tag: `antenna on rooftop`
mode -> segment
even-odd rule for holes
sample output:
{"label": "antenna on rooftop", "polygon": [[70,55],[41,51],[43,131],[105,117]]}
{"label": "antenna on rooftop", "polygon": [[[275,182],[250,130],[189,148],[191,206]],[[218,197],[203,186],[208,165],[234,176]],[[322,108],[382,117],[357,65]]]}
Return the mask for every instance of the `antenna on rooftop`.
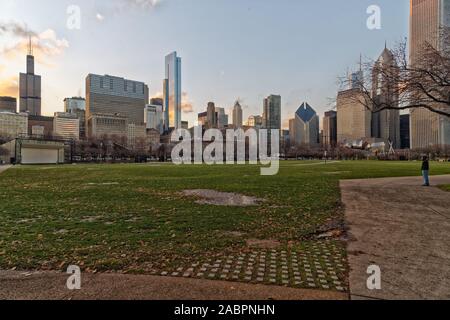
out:
{"label": "antenna on rooftop", "polygon": [[29,40],[28,51],[28,55],[33,55],[32,39],[31,34],[29,34]]}

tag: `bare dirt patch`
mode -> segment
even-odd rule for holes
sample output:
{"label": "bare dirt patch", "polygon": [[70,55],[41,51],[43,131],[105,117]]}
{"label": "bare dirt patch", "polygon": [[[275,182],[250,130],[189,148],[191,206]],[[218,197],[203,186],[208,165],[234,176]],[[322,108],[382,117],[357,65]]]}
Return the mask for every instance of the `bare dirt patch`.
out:
{"label": "bare dirt patch", "polygon": [[221,192],[213,190],[207,190],[199,189],[197,190],[185,190],[182,192],[184,196],[189,196],[194,197],[199,199],[195,203],[207,205],[226,206],[237,206],[241,207],[250,206],[256,206],[265,200],[243,195],[235,193],[231,193]]}
{"label": "bare dirt patch", "polygon": [[279,241],[275,240],[266,240],[254,239],[251,239],[247,240],[247,246],[249,247],[263,249],[275,249],[281,246],[281,244]]}

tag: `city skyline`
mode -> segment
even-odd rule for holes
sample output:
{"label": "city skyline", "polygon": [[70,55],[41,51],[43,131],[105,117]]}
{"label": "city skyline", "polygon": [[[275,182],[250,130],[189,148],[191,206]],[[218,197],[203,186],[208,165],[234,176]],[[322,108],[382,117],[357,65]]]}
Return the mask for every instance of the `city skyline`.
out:
{"label": "city skyline", "polygon": [[[35,40],[37,60],[36,72],[42,75],[42,114],[49,115],[63,110],[63,98],[84,93],[83,80],[88,73],[110,74],[138,80],[149,84],[150,97],[162,96],[163,67],[164,56],[175,50],[183,57],[183,120],[188,120],[191,125],[195,123],[197,114],[204,109],[208,101],[213,101],[230,115],[236,99],[240,100],[244,113],[244,118],[252,114],[262,114],[262,99],[273,92],[282,95],[282,126],[287,129],[287,120],[292,117],[301,102],[306,100],[315,105],[320,116],[329,108],[329,99],[335,97],[337,90],[337,77],[356,68],[360,52],[372,58],[376,56],[384,45],[385,39],[392,45],[408,35],[408,1],[400,1],[393,4],[387,1],[379,1],[382,12],[382,30],[370,31],[366,27],[368,1],[351,1],[338,5],[323,0],[321,4],[281,2],[277,5],[268,3],[255,4],[251,0],[238,3],[220,3],[214,6],[204,1],[190,3],[178,1],[164,1],[156,8],[141,10],[123,8],[120,12],[108,13],[108,5],[100,0],[93,6],[85,1],[75,1],[82,9],[82,21],[81,30],[68,30],[65,25],[67,2],[45,1],[38,6],[20,1],[1,1],[0,22],[27,23],[27,27],[36,33]],[[1,45],[6,48],[17,48],[7,50],[8,66],[0,66],[0,95],[4,95],[11,84],[8,80],[14,79],[23,68],[24,63],[22,43],[25,39],[10,34],[1,40]],[[205,22],[213,20],[206,29],[196,22],[185,25],[186,19],[194,21],[196,16],[209,9],[220,12],[222,16],[205,18]],[[251,25],[246,18],[264,17],[270,14],[274,22],[266,25]],[[287,36],[285,31],[301,25],[298,21],[309,22],[311,26],[307,33],[299,27],[298,34]],[[60,17],[55,13],[55,18],[43,20],[31,13],[42,11],[60,12]],[[165,19],[178,16],[178,9],[186,8],[183,18],[175,21],[174,26],[166,26]],[[310,21],[305,12],[315,12],[319,10],[323,21]],[[276,39],[274,48],[265,47],[265,41],[270,37]],[[123,30],[118,32],[113,25],[118,19],[123,21]],[[240,28],[224,21],[232,17],[241,23]],[[116,42],[126,31],[133,35]],[[42,43],[47,43],[46,50],[41,49]],[[99,19],[95,12],[103,16],[104,20]],[[90,50],[87,57],[85,52],[87,46]],[[299,16],[294,16],[292,11],[296,11]],[[303,50],[306,45],[311,50]],[[167,27],[167,33],[161,33]],[[269,56],[272,62],[268,65]]]}

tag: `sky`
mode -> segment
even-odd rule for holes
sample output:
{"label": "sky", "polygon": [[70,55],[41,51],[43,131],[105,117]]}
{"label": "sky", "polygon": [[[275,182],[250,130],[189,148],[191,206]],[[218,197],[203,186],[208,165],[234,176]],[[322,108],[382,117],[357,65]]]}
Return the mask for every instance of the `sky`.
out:
{"label": "sky", "polygon": [[[36,73],[42,76],[42,111],[46,116],[63,110],[63,100],[67,97],[85,95],[85,78],[90,73],[113,75],[144,82],[149,85],[151,96],[161,96],[164,73],[164,56],[176,50],[182,61],[183,118],[194,126],[198,113],[205,111],[208,102],[212,101],[230,112],[237,99],[244,108],[244,117],[262,114],[263,98],[271,94],[282,95],[283,127],[303,102],[307,101],[320,115],[331,108],[339,87],[338,78],[357,68],[361,53],[365,59],[375,59],[383,50],[386,42],[391,47],[408,37],[409,0],[157,0],[0,0],[0,95],[17,96],[17,80],[19,72],[25,72],[25,57],[27,50],[27,32],[32,33],[36,60]],[[372,4],[381,8],[381,29],[371,30],[367,27],[367,9]],[[79,29],[74,11],[67,12],[73,4],[80,9]]]}

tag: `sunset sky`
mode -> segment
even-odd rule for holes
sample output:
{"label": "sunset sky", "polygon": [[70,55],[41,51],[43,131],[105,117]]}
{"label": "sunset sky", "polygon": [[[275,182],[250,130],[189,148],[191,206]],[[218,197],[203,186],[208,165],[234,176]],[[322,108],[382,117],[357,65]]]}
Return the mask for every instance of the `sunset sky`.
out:
{"label": "sunset sky", "polygon": [[[182,83],[184,95],[184,109],[183,120],[188,120],[193,126],[197,113],[205,110],[208,100],[229,110],[239,97],[244,108],[244,117],[262,113],[263,98],[270,94],[281,94],[284,124],[305,100],[321,114],[329,108],[329,100],[335,97],[338,89],[337,78],[346,74],[348,68],[356,69],[360,53],[369,58],[374,58],[382,52],[386,41],[391,46],[408,36],[409,0],[276,0],[70,0],[0,0],[0,95],[17,96],[17,80],[19,72],[24,72],[27,39],[26,32],[32,32],[37,62],[35,71],[42,76],[43,113],[47,115],[63,110],[63,98],[85,94],[84,82],[88,73],[109,74],[145,82],[149,85],[152,96],[161,95],[164,72],[164,56],[172,51],[177,51],[182,58]],[[382,29],[372,31],[366,28],[367,7],[374,3],[382,8]],[[68,5],[78,5],[81,10],[81,30],[71,30],[66,27]]]}

